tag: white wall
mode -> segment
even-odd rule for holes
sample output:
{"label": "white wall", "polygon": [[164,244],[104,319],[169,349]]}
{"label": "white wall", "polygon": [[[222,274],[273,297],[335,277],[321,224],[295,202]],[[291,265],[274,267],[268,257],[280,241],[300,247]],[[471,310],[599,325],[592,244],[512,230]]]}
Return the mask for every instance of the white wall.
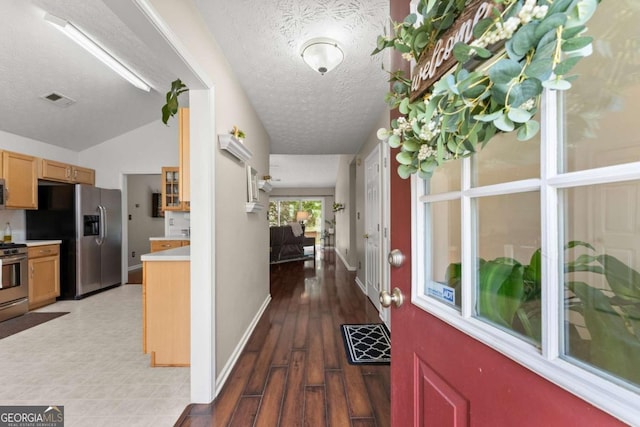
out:
{"label": "white wall", "polygon": [[92,168],[96,170],[96,187],[123,189],[123,174],[158,174],[163,166],[178,166],[178,126],[176,121],[170,122],[170,126],[166,126],[161,122],[159,111],[158,120],[149,124],[78,153],[81,166]]}

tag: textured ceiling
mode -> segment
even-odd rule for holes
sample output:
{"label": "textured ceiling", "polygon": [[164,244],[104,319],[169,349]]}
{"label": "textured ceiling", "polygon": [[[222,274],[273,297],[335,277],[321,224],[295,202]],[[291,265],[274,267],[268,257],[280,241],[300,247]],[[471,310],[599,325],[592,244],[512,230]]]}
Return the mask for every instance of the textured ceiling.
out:
{"label": "textured ceiling", "polygon": [[[297,170],[302,166],[299,173],[286,173],[278,186],[306,186],[308,180],[332,186],[335,181],[338,154],[355,154],[365,141],[380,114],[386,109],[383,99],[388,86],[386,73],[381,70],[382,56],[370,57],[377,38],[388,21],[388,2],[384,0],[274,0],[258,2],[250,0],[192,0],[201,12],[253,103],[272,140],[272,153],[279,154],[278,160],[280,171]],[[167,62],[166,51],[150,48],[139,27],[114,10],[134,7],[132,0],[0,0],[0,15],[6,17],[0,32],[0,130],[78,151],[83,150],[158,119],[164,93],[175,76]],[[122,62],[142,76],[154,88],[148,93],[135,88],[103,65],[42,19],[46,12],[70,21],[105,47]],[[331,37],[337,41],[345,53],[345,60],[335,70],[322,76],[308,67],[300,58],[300,48],[305,41],[318,37]],[[52,91],[74,99],[74,105],[63,108],[43,100]],[[321,159],[307,156],[318,154],[330,155]]]}
{"label": "textured ceiling", "polygon": [[[164,88],[173,79],[163,68],[161,63],[111,11],[101,0],[41,0],[25,1],[1,0],[0,15],[6,17],[0,30],[0,94],[3,101],[0,105],[0,126],[1,130],[79,151],[158,119],[158,108],[163,99],[161,94],[153,90],[149,93],[135,88],[42,19],[46,11],[74,23],[117,56],[121,61],[137,71],[151,86]],[[63,108],[40,98],[52,92],[59,93],[74,100],[76,104]]]}
{"label": "textured ceiling", "polygon": [[[376,39],[389,20],[388,0],[275,0],[265,1],[243,0],[194,0],[237,74],[271,137],[271,152],[278,154],[355,154],[365,141],[385,107],[384,96],[388,88],[387,75],[381,68],[382,55],[369,56],[376,45]],[[337,41],[345,53],[344,63],[323,76],[309,68],[300,58],[300,48],[307,40],[318,37],[329,37]]]}

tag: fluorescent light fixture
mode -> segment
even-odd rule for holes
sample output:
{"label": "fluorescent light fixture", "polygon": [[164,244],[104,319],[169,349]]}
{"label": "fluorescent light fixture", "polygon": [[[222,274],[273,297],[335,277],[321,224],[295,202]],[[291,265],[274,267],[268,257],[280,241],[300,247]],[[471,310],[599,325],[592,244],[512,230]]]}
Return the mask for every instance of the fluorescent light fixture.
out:
{"label": "fluorescent light fixture", "polygon": [[44,19],[62,32],[122,77],[139,89],[149,92],[151,87],[139,77],[127,68],[110,54],[97,44],[90,38],[71,23],[63,19],[47,13],[44,17]]}
{"label": "fluorescent light fixture", "polygon": [[305,63],[313,69],[323,75],[327,72],[330,71],[340,64],[344,58],[344,54],[336,42],[333,40],[325,38],[318,38],[307,41],[303,46],[301,51],[301,55]]}

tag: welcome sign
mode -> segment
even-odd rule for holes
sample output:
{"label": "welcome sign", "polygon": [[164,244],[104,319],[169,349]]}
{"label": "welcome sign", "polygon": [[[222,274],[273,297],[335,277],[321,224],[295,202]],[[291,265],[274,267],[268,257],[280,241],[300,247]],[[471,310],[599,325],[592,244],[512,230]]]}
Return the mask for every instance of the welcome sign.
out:
{"label": "welcome sign", "polygon": [[473,29],[479,21],[490,16],[491,12],[497,6],[492,1],[480,0],[474,0],[466,7],[453,24],[442,36],[431,49],[423,52],[418,63],[413,70],[410,101],[413,101],[424,94],[427,90],[447,72],[455,66],[457,62],[453,54],[453,49],[456,43],[462,42],[467,44],[473,40]]}

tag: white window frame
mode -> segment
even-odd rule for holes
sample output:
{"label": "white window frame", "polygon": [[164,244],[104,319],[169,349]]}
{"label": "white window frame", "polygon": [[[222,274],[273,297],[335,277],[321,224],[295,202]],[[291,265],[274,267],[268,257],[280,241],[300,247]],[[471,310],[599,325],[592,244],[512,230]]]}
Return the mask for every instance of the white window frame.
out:
{"label": "white window frame", "polygon": [[[606,373],[593,374],[595,370],[576,360],[561,357],[561,332],[564,322],[563,284],[559,283],[561,263],[558,247],[563,235],[560,230],[558,191],[563,188],[635,180],[640,180],[640,162],[567,173],[558,173],[559,145],[564,134],[558,119],[561,106],[556,91],[546,91],[543,96],[542,114],[540,179],[530,179],[481,187],[471,187],[471,162],[469,158],[462,160],[462,190],[436,195],[427,195],[427,182],[412,176],[412,283],[411,300],[413,304],[524,366],[544,378],[625,422],[635,425],[640,419],[640,394],[617,384],[612,376],[608,381]],[[523,192],[539,190],[541,207],[541,247],[543,255],[542,275],[544,283],[541,300],[543,321],[541,348],[474,316],[475,276],[473,257],[474,231],[473,226],[472,200],[479,197]],[[461,200],[462,235],[462,262],[461,305],[460,310],[425,294],[424,289],[430,270],[427,244],[429,232],[425,219],[425,202]]]}

